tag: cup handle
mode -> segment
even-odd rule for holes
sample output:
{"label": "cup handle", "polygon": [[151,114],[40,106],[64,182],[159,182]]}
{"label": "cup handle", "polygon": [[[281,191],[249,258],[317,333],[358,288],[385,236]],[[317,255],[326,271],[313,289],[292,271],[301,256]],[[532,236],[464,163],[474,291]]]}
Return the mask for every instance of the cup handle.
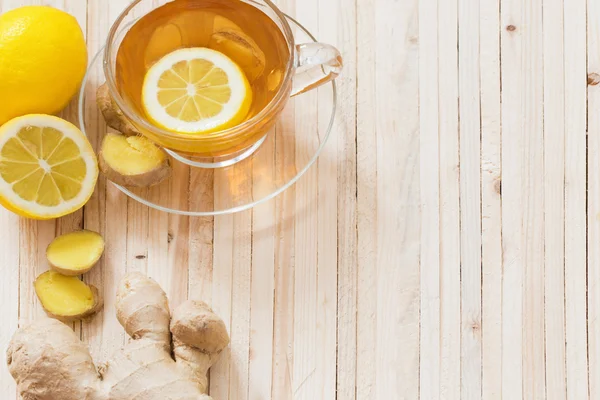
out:
{"label": "cup handle", "polygon": [[334,47],[330,45],[319,43],[307,43],[296,45],[296,58],[295,62],[296,70],[296,74],[293,79],[291,94],[293,96],[309,91],[336,78],[341,73],[343,66],[343,61],[340,52]]}

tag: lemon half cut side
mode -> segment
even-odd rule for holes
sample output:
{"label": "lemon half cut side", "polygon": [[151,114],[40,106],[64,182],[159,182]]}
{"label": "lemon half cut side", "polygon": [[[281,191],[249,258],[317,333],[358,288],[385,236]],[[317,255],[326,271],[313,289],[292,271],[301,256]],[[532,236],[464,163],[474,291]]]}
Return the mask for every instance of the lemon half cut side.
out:
{"label": "lemon half cut side", "polygon": [[220,52],[206,48],[183,48],[167,54],[149,69],[144,80],[142,98],[143,105],[147,115],[153,123],[169,131],[186,134],[209,133],[230,128],[242,123],[249,112],[252,101],[252,92],[246,76],[237,64]]}
{"label": "lemon half cut side", "polygon": [[48,115],[35,114],[16,118],[8,122],[0,128],[0,204],[19,215],[35,219],[53,219],[73,212],[84,206],[93,193],[98,175],[98,168],[95,153],[85,135],[74,125],[60,118]]}

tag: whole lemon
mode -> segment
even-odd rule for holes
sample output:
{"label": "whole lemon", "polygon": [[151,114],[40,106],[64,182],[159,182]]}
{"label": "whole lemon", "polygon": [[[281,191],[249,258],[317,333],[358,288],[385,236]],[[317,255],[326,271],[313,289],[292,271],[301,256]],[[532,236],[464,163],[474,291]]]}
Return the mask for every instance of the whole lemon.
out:
{"label": "whole lemon", "polygon": [[14,117],[30,114],[55,114],[64,108],[77,91],[85,74],[87,63],[87,51],[83,33],[76,19],[67,13],[47,6],[26,6],[8,12],[0,16],[0,126]]}

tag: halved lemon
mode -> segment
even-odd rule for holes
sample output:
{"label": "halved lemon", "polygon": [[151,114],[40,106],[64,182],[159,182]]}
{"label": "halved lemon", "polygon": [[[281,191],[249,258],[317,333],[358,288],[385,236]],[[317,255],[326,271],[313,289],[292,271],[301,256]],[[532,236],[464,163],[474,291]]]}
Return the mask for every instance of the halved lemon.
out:
{"label": "halved lemon", "polygon": [[96,157],[91,145],[83,133],[71,123],[54,116],[36,114],[16,118],[8,122],[0,128],[0,204],[19,215],[36,219],[52,219],[71,213],[81,208],[90,198],[94,190],[98,175],[98,169]]}
{"label": "halved lemon", "polygon": [[150,68],[146,75],[143,86],[143,104],[147,115],[156,124],[170,131],[188,134],[213,132],[230,128],[242,122],[248,113],[252,102],[252,92],[246,77],[238,65],[222,53],[206,48],[187,48],[177,50],[165,56]]}

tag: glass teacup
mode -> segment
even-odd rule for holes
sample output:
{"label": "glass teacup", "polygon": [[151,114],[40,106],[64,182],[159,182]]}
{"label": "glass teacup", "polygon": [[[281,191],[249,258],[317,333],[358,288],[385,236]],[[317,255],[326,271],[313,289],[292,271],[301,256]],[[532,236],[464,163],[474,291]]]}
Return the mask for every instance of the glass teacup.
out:
{"label": "glass teacup", "polygon": [[[319,43],[296,44],[292,30],[284,14],[270,0],[248,0],[243,2],[261,11],[275,24],[287,44],[289,56],[276,91],[269,103],[250,118],[238,125],[231,128],[206,134],[183,134],[169,131],[155,125],[125,96],[118,90],[116,65],[119,48],[125,37],[136,21],[153,10],[170,2],[165,0],[136,0],[123,11],[110,30],[104,55],[104,68],[110,95],[129,121],[134,126],[143,134],[159,145],[192,158],[194,164],[227,165],[246,156],[259,145],[267,133],[274,125],[290,97],[315,88],[337,77],[342,70],[342,59],[339,51],[330,45]],[[192,3],[202,3],[208,0],[174,0]],[[219,0],[223,2],[234,2],[243,0]]]}

